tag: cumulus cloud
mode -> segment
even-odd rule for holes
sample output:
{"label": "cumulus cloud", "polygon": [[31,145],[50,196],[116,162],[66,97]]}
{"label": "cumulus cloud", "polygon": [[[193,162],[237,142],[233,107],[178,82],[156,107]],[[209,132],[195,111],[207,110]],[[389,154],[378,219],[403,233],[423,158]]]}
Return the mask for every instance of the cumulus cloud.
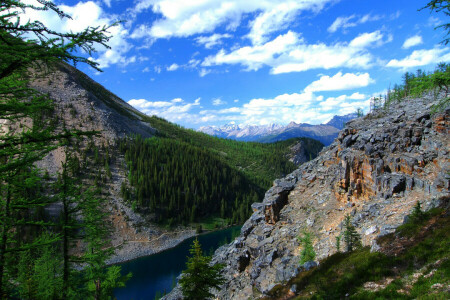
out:
{"label": "cumulus cloud", "polygon": [[168,72],[169,71],[173,71],[177,70],[180,66],[178,64],[174,63],[172,64],[168,67],[166,68]]}
{"label": "cumulus cloud", "polygon": [[194,102],[187,103],[182,98],[176,98],[170,101],[151,101],[144,99],[132,99],[127,102],[137,109],[146,114],[151,116],[154,115],[161,117],[173,122],[188,121],[195,123],[195,119],[191,113],[194,108],[200,106],[200,98],[195,99]]}
{"label": "cumulus cloud", "polygon": [[270,66],[272,74],[277,74],[293,72],[298,72],[320,68],[328,69],[342,67],[350,67],[369,68],[372,64],[374,59],[367,49],[367,48],[379,46],[384,43],[383,38],[383,34],[379,31],[361,34],[349,42],[341,42],[329,45],[323,43],[315,44],[307,44],[299,34],[288,30],[286,34],[280,35],[271,41],[261,45],[247,46],[236,49],[228,53],[222,49],[215,55],[206,57],[202,64],[204,66],[210,66],[228,64],[239,64],[245,67],[247,71],[257,70],[264,66]]}
{"label": "cumulus cloud", "polygon": [[355,112],[357,108],[361,108],[366,111],[369,109],[370,103],[370,97],[362,94],[356,94],[356,93],[349,96],[347,95],[341,95],[337,97],[329,97],[325,100],[319,103],[322,112],[328,112],[332,111],[339,115],[343,115]]}
{"label": "cumulus cloud", "polygon": [[308,10],[318,11],[322,9],[326,2],[327,1],[285,1],[278,3],[272,7],[267,7],[267,9],[262,11],[250,24],[251,30],[247,37],[251,40],[254,45],[259,45],[267,41],[269,35],[274,32],[287,28],[288,26],[295,18],[301,10]]}
{"label": "cumulus cloud", "polygon": [[215,99],[213,99],[212,103],[214,106],[218,106],[226,104],[228,102],[221,100],[223,99],[217,98]]}
{"label": "cumulus cloud", "polygon": [[210,49],[217,45],[223,44],[222,43],[222,39],[228,38],[232,38],[232,35],[230,34],[221,34],[215,33],[215,34],[208,36],[201,36],[196,38],[197,43],[201,45],[204,45],[205,48]]}
{"label": "cumulus cloud", "polygon": [[404,49],[408,49],[415,46],[419,45],[423,43],[422,37],[420,35],[416,35],[414,36],[409,38],[404,41],[402,48]]}
{"label": "cumulus cloud", "polygon": [[229,30],[234,30],[240,23],[243,16],[252,13],[258,13],[257,18],[251,23],[252,29],[249,37],[256,42],[263,40],[265,34],[284,28],[291,21],[293,16],[303,10],[310,10],[317,11],[323,8],[325,4],[335,1],[333,0],[304,0],[300,1],[292,0],[279,1],[259,0],[210,0],[196,1],[174,0],[139,0],[133,10],[134,15],[149,9],[162,17],[154,21],[151,26],[139,31],[135,36],[148,36],[154,38],[187,37],[197,34],[202,34],[211,32],[219,26],[224,26]]}
{"label": "cumulus cloud", "polygon": [[202,77],[206,76],[207,74],[211,73],[211,70],[210,69],[202,68],[201,68],[199,72],[199,76]]}
{"label": "cumulus cloud", "polygon": [[370,21],[375,21],[380,20],[384,16],[365,14],[367,15],[361,16],[354,15],[348,16],[339,17],[327,28],[328,32],[333,33],[337,31],[337,30],[341,28],[344,30],[348,28],[355,27],[361,24],[363,24]]}
{"label": "cumulus cloud", "polygon": [[[26,9],[25,18],[20,19],[22,22],[38,20],[52,30],[63,32],[80,32],[89,27],[101,27],[112,24],[116,21],[115,17],[105,13],[98,3],[91,1],[80,2],[73,6],[63,5],[58,6],[62,11],[71,16],[71,19],[60,19],[57,14],[47,11],[41,11],[30,9]],[[100,45],[95,48],[98,52],[97,56],[92,59],[99,63],[99,68],[106,68],[114,64],[118,64],[124,66],[137,61],[135,56],[128,57],[127,54],[132,46],[127,40],[129,33],[127,29],[121,23],[116,26],[111,27],[108,31],[111,38],[107,44],[112,48],[108,49]],[[29,1],[34,5],[41,6],[37,1]]]}
{"label": "cumulus cloud", "polygon": [[[150,101],[143,99],[132,99],[128,103],[143,112],[149,115],[156,115],[173,122],[186,122],[192,124],[207,124],[225,121],[246,124],[261,125],[274,123],[283,124],[287,124],[292,121],[299,123],[321,124],[326,122],[335,115],[342,115],[354,112],[359,107],[367,111],[369,108],[370,96],[356,92],[350,95],[343,95],[325,98],[310,91],[305,91],[300,93],[282,94],[272,98],[258,98],[252,99],[244,103],[240,106],[235,106],[227,108],[198,110],[200,107],[200,97],[193,102],[187,102],[181,98],[177,98],[169,101]],[[216,104],[223,104],[222,99],[214,99]]]}
{"label": "cumulus cloud", "polygon": [[433,48],[435,49],[423,50],[417,50],[413,51],[410,55],[404,58],[399,60],[393,59],[388,62],[386,66],[388,67],[392,67],[404,69],[417,67],[424,66],[432,64],[436,64],[440,62],[450,62],[450,53],[449,49],[443,48]]}
{"label": "cumulus cloud", "polygon": [[332,77],[328,76],[321,76],[319,80],[313,82],[306,87],[305,91],[315,92],[316,91],[333,91],[353,89],[367,86],[375,81],[366,73],[360,74],[348,73],[344,74],[341,72],[339,72]]}

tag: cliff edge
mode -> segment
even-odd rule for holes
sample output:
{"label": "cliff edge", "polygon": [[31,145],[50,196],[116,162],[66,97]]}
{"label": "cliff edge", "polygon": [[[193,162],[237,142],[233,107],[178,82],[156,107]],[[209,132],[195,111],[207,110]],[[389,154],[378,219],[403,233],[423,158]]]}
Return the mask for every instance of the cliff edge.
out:
{"label": "cliff edge", "polygon": [[449,132],[450,108],[432,115],[430,110],[437,98],[431,93],[419,98],[410,98],[391,106],[388,110],[380,110],[349,122],[332,144],[323,150],[317,158],[303,165],[285,178],[275,181],[273,187],[266,192],[263,202],[252,204],[254,213],[242,227],[241,234],[233,243],[217,249],[212,262],[225,264],[224,272],[227,281],[217,295],[219,299],[250,299],[262,296],[278,283],[287,281],[303,270],[299,265],[299,244],[297,238],[305,229],[312,234],[318,261],[336,252],[335,239],[341,233],[344,216],[350,214],[364,245],[371,245],[373,252],[379,248],[374,239],[394,231],[411,211],[416,202],[420,201],[425,210],[438,205],[443,201],[448,201],[450,185]]}

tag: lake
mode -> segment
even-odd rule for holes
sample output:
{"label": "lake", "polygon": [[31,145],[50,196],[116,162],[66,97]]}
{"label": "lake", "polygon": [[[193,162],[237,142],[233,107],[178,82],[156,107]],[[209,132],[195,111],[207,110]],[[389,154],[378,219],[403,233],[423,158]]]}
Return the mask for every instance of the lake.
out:
{"label": "lake", "polygon": [[[175,247],[156,254],[135,259],[131,261],[120,264],[122,270],[122,274],[133,273],[133,277],[128,281],[125,288],[116,289],[114,293],[115,297],[119,300],[153,300],[158,293],[170,292],[176,283],[176,279],[186,267],[185,266],[191,245],[195,237],[186,240]],[[203,250],[207,255],[211,255],[221,245],[231,242],[231,238],[238,235],[240,231],[240,226],[234,226],[221,230],[197,236]]]}

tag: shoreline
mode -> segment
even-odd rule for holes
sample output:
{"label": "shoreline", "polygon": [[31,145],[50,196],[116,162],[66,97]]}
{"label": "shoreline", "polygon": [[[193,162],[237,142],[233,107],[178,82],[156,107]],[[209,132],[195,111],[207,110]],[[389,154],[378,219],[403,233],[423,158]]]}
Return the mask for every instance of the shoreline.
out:
{"label": "shoreline", "polygon": [[[159,237],[156,239],[148,241],[125,241],[122,245],[116,246],[115,252],[106,262],[107,266],[115,265],[127,262],[136,259],[143,257],[152,255],[175,247],[184,241],[192,237],[197,235],[195,230],[194,229],[190,230],[186,230],[182,232],[164,233],[163,238]],[[177,235],[174,237],[169,237],[174,234]]]}
{"label": "shoreline", "polygon": [[[240,226],[238,225],[230,225],[225,227],[219,228],[216,230],[204,230],[200,233],[196,233],[196,229],[185,230],[180,232],[168,232],[155,239],[148,241],[127,241],[120,245],[115,247],[115,253],[106,262],[106,266],[116,265],[144,257],[156,254],[175,247],[184,241],[192,237],[206,234],[227,229],[234,226]],[[176,237],[170,237],[174,235]]]}

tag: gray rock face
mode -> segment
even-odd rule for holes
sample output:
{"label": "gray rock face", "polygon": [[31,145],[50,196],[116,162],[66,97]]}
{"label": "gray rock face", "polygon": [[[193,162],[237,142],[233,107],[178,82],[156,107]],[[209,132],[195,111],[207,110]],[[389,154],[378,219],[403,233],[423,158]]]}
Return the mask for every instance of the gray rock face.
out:
{"label": "gray rock face", "polygon": [[[345,215],[351,215],[364,244],[376,251],[378,246],[374,241],[375,237],[395,231],[419,199],[426,210],[432,207],[443,197],[448,197],[450,184],[447,174],[450,169],[448,154],[450,150],[449,135],[449,112],[431,115],[429,109],[433,101],[430,95],[422,99],[409,99],[391,108],[389,112],[379,112],[350,122],[333,143],[322,151],[318,158],[305,164],[284,179],[276,180],[273,187],[268,190],[262,202],[252,205],[254,213],[242,228],[240,237],[232,243],[217,250],[212,262],[225,264],[224,276],[228,279],[216,296],[220,299],[244,299],[253,298],[265,293],[278,283],[286,282],[298,273],[316,266],[314,261],[299,267],[300,247],[297,238],[305,229],[312,233],[314,248],[319,260],[336,252],[335,237],[340,234]],[[292,287],[293,293],[297,292],[297,287]]]}

